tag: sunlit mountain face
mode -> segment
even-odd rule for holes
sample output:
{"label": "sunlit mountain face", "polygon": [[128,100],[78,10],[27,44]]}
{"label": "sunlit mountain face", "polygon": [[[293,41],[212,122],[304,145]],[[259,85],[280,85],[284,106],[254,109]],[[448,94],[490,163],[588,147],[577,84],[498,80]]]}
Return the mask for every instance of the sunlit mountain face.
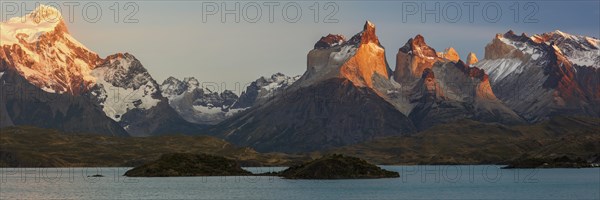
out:
{"label": "sunlit mountain face", "polygon": [[56,8],[48,6],[40,6],[32,12],[22,17],[18,17],[12,18],[1,24],[2,32],[1,41],[2,49],[0,53],[2,59],[9,66],[32,83],[45,91],[53,93],[59,93],[80,94],[86,91],[97,79],[91,75],[91,72],[101,60],[97,54],[87,48],[70,35],[61,14]]}

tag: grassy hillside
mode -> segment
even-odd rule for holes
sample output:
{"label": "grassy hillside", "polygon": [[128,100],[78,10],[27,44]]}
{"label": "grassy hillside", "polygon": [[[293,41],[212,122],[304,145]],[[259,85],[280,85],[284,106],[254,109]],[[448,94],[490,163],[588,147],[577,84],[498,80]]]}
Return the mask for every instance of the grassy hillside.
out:
{"label": "grassy hillside", "polygon": [[573,159],[579,158],[600,163],[600,118],[568,117],[557,117],[542,123],[532,125],[508,126],[491,123],[483,123],[465,120],[456,123],[440,125],[410,136],[380,138],[372,141],[319,152],[314,152],[301,155],[294,155],[279,153],[260,153],[251,148],[235,146],[221,139],[207,136],[161,136],[141,138],[133,137],[115,137],[84,134],[80,135],[74,134],[70,135],[53,130],[30,127],[13,127],[0,130],[0,166],[21,167],[111,166],[135,166],[158,159],[162,154],[175,153],[213,154],[235,160],[243,166],[285,166],[321,157],[323,155],[335,153],[359,157],[376,164],[504,164],[516,159],[525,160],[529,159],[546,160],[566,156]]}
{"label": "grassy hillside", "polygon": [[552,158],[566,156],[575,158],[592,159],[600,155],[600,119],[594,118],[568,117],[556,117],[546,122],[534,125],[512,126],[506,126],[498,124],[487,124],[466,120],[456,123],[440,125],[412,136],[380,138],[369,142],[333,149],[328,153],[338,153],[360,157],[374,163],[383,164],[492,164],[505,163],[514,159],[526,157],[531,158]]}
{"label": "grassy hillside", "polygon": [[21,167],[57,167],[80,166],[137,166],[146,162],[156,160],[164,153],[202,153],[218,155],[231,159],[236,160],[244,166],[281,165],[286,165],[292,160],[300,159],[303,157],[275,153],[261,154],[250,148],[237,147],[221,139],[208,136],[185,136],[181,135],[148,137],[143,138],[135,137],[116,137],[108,136],[67,134],[54,130],[31,127],[11,127],[0,130],[0,166]]}

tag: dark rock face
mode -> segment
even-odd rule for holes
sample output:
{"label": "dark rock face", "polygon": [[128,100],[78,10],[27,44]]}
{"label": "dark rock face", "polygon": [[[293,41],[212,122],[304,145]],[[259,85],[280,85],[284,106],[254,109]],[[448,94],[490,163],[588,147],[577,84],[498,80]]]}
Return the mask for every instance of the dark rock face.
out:
{"label": "dark rock face", "polygon": [[163,155],[157,160],[132,169],[126,172],[124,175],[130,177],[164,177],[187,176],[236,176],[251,175],[251,173],[241,168],[239,164],[232,160],[227,159],[223,157],[204,154],[174,153],[172,154],[167,154]]}
{"label": "dark rock face", "polygon": [[128,132],[134,136],[152,136],[174,134],[178,134],[195,135],[202,134],[201,130],[205,127],[204,125],[196,124],[188,122],[178,115],[178,113],[170,107],[166,101],[161,101],[156,106],[151,109],[133,109],[123,115],[120,124],[128,124]]}
{"label": "dark rock face", "polygon": [[128,136],[128,133],[116,122],[107,117],[101,109],[83,96],[74,96],[70,94],[59,94],[46,92],[31,84],[17,73],[11,70],[6,70],[0,79],[1,92],[0,101],[2,123],[0,127],[16,125],[29,125],[38,127],[55,129],[67,132],[88,133],[117,136]]}
{"label": "dark rock face", "polygon": [[576,70],[576,81],[582,86],[582,90],[585,95],[585,98],[590,104],[589,108],[591,109],[588,115],[594,116],[594,113],[600,117],[600,68],[596,68],[588,66],[581,66],[575,65],[574,67]]}
{"label": "dark rock face", "polygon": [[305,152],[358,143],[381,136],[394,136],[409,134],[415,132],[415,128],[407,117],[369,88],[356,87],[346,79],[332,79],[307,87],[292,91],[286,91],[273,100],[266,104],[254,107],[240,115],[232,117],[217,125],[211,132],[222,133],[218,136],[225,138],[233,143],[245,146],[251,146],[259,151],[267,152],[271,151],[286,152]]}
{"label": "dark rock face", "polygon": [[334,154],[334,155],[327,156],[299,165],[291,167],[279,173],[279,176],[289,179],[363,179],[386,178],[395,178],[399,177],[399,173],[385,170],[364,160],[358,158]]}
{"label": "dark rock face", "polygon": [[484,122],[499,122],[505,124],[520,124],[525,122],[513,111],[496,98],[489,84],[488,78],[484,71],[475,67],[469,67],[461,61],[457,62],[438,62],[430,69],[425,69],[422,74],[422,78],[418,81],[413,89],[412,102],[416,105],[408,116],[419,130],[423,130],[438,124],[451,123],[463,119],[469,119]]}

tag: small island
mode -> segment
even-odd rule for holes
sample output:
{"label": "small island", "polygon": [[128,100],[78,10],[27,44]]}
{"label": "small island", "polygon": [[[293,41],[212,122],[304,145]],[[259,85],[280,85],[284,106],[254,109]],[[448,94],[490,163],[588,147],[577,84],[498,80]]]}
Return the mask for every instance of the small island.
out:
{"label": "small island", "polygon": [[124,175],[130,177],[164,177],[187,176],[240,176],[251,175],[251,173],[241,168],[239,164],[235,161],[219,156],[204,154],[176,153],[162,155],[158,160],[136,167],[126,172]]}
{"label": "small island", "polygon": [[341,154],[332,154],[334,155],[325,156],[321,158],[304,163],[299,165],[293,166],[281,172],[277,173],[278,176],[288,179],[365,179],[388,178],[395,178],[399,177],[399,173],[385,170],[362,159],[354,157],[339,155]]}

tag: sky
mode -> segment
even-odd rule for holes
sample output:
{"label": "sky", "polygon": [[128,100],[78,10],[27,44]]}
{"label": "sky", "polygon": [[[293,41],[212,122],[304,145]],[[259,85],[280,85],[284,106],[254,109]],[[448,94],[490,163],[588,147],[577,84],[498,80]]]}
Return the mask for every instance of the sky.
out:
{"label": "sky", "polygon": [[558,30],[568,33],[600,38],[600,2],[596,0],[542,1],[383,1],[226,1],[171,1],[152,0],[148,1],[28,1],[24,3],[15,1],[1,1],[2,21],[22,14],[11,12],[14,5],[24,13],[35,8],[34,3],[42,3],[59,8],[67,19],[68,30],[75,38],[102,57],[121,52],[132,53],[159,83],[170,76],[178,78],[195,77],[205,85],[219,85],[218,91],[226,89],[239,93],[253,80],[279,72],[289,75],[302,75],[306,68],[307,54],[321,37],[330,33],[342,34],[349,38],[361,31],[366,19],[374,23],[381,43],[386,49],[386,56],[391,68],[395,69],[395,55],[408,39],[420,34],[424,36],[428,45],[441,52],[448,47],[454,47],[464,60],[469,52],[473,52],[483,60],[485,46],[497,34],[512,30],[519,34],[524,32],[530,35]]}

